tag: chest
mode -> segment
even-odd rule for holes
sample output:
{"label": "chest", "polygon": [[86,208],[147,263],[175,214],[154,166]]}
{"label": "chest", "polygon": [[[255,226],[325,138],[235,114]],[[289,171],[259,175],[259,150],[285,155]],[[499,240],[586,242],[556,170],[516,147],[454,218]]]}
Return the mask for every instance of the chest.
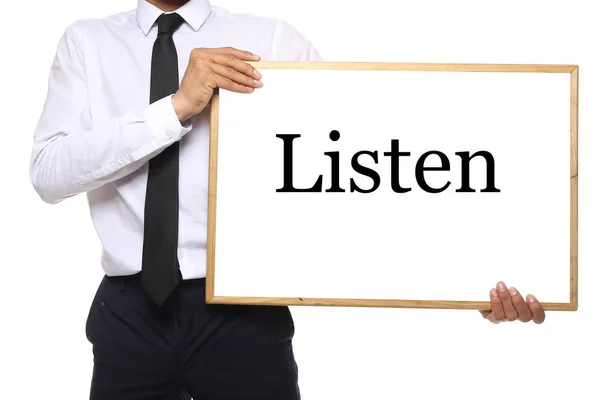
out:
{"label": "chest", "polygon": [[[149,103],[152,53],[157,31],[153,30],[146,36],[139,32],[127,34],[123,32],[109,32],[96,36],[94,42],[87,46],[85,54],[86,78],[90,110],[93,121],[103,121],[127,114],[141,115]],[[184,77],[191,51],[195,48],[211,48],[232,46],[249,50],[264,55],[263,59],[270,57],[270,46],[252,43],[242,35],[228,35],[217,32],[197,32],[190,29],[181,33],[176,33],[173,38],[177,50],[179,81]]]}

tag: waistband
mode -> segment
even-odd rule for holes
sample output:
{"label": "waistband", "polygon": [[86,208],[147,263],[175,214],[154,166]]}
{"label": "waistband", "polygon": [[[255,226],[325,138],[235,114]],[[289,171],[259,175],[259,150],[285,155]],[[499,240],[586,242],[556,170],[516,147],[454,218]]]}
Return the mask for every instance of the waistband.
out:
{"label": "waistband", "polygon": [[[142,278],[142,272],[132,275],[113,276],[105,275],[104,279],[110,282],[123,284],[135,286],[141,286]],[[178,287],[206,286],[206,278],[195,278],[186,280],[180,279]]]}

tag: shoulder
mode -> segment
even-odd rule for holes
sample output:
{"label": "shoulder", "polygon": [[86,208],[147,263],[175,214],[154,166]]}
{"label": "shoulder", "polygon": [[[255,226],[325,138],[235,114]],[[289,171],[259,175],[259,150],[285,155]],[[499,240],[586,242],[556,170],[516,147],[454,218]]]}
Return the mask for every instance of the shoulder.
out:
{"label": "shoulder", "polygon": [[232,13],[225,9],[218,7],[213,7],[213,11],[209,22],[223,30],[228,35],[236,33],[252,40],[263,50],[260,54],[264,61],[320,61],[321,57],[313,44],[296,27],[284,20],[275,18],[245,13]]}
{"label": "shoulder", "polygon": [[82,29],[92,29],[102,27],[107,29],[116,28],[122,29],[125,28],[137,28],[136,13],[134,9],[127,11],[99,18],[94,18],[80,19],[74,23],[82,27]]}
{"label": "shoulder", "polygon": [[99,18],[89,18],[76,20],[67,27],[65,31],[66,36],[80,41],[84,41],[88,40],[92,42],[95,38],[118,31],[129,30],[138,30],[139,28],[137,24],[135,10],[131,10]]}

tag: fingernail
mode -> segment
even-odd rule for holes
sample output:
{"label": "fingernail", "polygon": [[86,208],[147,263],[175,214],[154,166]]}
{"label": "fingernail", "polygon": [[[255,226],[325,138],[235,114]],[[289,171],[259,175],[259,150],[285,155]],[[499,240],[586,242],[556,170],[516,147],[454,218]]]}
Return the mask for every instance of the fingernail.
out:
{"label": "fingernail", "polygon": [[516,288],[512,287],[508,289],[510,290],[509,291],[512,296],[514,296],[518,294],[518,292]]}
{"label": "fingernail", "polygon": [[256,59],[260,59],[260,56],[259,56],[255,54],[253,54],[253,57]]}
{"label": "fingernail", "polygon": [[496,289],[492,289],[491,291],[491,295],[494,297],[498,297],[498,293]]}
{"label": "fingernail", "polygon": [[250,87],[247,87],[247,91],[250,93],[254,91],[254,88]]}
{"label": "fingernail", "polygon": [[262,87],[263,85],[263,83],[261,81],[255,80],[254,79],[254,83],[259,86]]}
{"label": "fingernail", "polygon": [[527,301],[531,303],[535,302],[536,300],[536,298],[532,295],[530,293],[527,297]]}
{"label": "fingernail", "polygon": [[258,70],[254,70],[254,74],[259,80],[262,76],[261,74]]}
{"label": "fingernail", "polygon": [[501,292],[506,292],[507,288],[505,284],[503,283],[505,282],[499,282],[498,284],[498,288],[500,291]]}

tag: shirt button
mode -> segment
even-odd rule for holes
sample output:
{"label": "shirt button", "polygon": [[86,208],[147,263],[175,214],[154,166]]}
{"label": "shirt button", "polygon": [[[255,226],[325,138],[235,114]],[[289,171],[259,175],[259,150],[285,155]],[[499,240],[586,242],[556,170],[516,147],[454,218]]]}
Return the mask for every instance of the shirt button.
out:
{"label": "shirt button", "polygon": [[179,250],[178,255],[179,258],[182,259],[184,258],[185,254],[183,250]]}
{"label": "shirt button", "polygon": [[172,139],[174,135],[174,132],[172,130],[168,130],[166,133],[166,135],[168,139]]}

